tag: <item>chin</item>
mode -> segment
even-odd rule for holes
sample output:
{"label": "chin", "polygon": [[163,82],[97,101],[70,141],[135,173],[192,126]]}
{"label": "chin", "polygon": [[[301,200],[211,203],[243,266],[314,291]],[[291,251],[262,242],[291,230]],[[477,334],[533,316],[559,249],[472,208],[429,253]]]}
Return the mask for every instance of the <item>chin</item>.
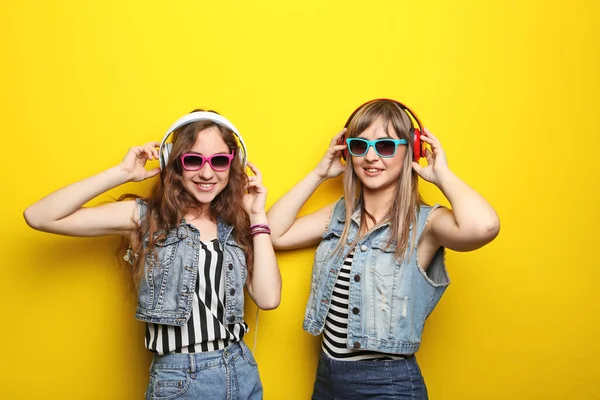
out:
{"label": "chin", "polygon": [[390,182],[370,179],[368,178],[366,179],[360,179],[363,188],[373,191],[383,190],[395,186],[397,182]]}

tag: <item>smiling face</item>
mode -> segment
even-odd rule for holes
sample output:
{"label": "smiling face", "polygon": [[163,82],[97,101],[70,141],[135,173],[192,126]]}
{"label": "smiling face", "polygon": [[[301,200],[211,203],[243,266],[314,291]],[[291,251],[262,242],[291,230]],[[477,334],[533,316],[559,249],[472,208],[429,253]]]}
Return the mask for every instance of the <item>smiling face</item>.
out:
{"label": "smiling face", "polygon": [[[224,190],[229,181],[230,168],[223,171],[215,171],[211,168],[210,163],[206,162],[199,170],[194,171],[182,170],[182,184],[186,191],[197,201],[204,207],[208,206],[215,198],[220,193]],[[230,154],[231,151],[225,142],[218,128],[214,126],[198,131],[195,143],[186,153],[195,153],[204,156],[211,156],[217,154]]]}
{"label": "smiling face", "polygon": [[[407,151],[407,145],[399,144],[393,157],[380,157],[371,145],[364,156],[351,156],[352,164],[355,174],[361,182],[365,190],[373,191],[384,190],[392,187],[396,187],[403,169],[404,161]],[[355,137],[371,140],[383,139],[387,138],[396,139],[400,139],[393,127],[391,122],[387,122],[383,117],[379,116],[366,129]]]}

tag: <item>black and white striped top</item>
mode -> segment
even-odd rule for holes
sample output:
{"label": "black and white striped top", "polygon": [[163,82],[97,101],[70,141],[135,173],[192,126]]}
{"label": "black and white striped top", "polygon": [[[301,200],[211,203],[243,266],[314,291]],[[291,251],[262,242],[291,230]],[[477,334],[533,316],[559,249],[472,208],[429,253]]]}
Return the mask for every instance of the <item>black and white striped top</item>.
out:
{"label": "black and white striped top", "polygon": [[229,324],[225,325],[225,310],[224,306],[225,294],[225,288],[223,266],[223,254],[217,238],[210,242],[200,242],[199,261],[199,274],[196,280],[195,294],[193,301],[191,315],[186,325],[182,327],[149,323],[146,324],[146,331],[145,344],[147,349],[158,354],[177,353],[189,353],[204,352],[223,349],[233,342],[241,341],[247,329],[247,323]]}
{"label": "black and white striped top", "polygon": [[340,271],[332,294],[331,303],[325,323],[322,344],[322,350],[324,354],[331,358],[345,361],[368,360],[383,360],[402,359],[406,357],[400,355],[383,353],[374,351],[348,348],[346,343],[348,328],[349,298],[349,287],[354,250],[346,258]]}

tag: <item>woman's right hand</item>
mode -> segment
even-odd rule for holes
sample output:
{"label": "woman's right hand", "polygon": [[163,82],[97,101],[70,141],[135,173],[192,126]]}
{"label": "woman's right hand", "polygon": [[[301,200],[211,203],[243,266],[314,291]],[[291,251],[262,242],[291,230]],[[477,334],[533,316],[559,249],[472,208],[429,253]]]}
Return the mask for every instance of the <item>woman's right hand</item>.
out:
{"label": "woman's right hand", "polygon": [[347,130],[345,127],[344,129],[334,136],[330,143],[329,147],[317,166],[314,171],[320,179],[334,178],[342,174],[344,167],[341,161],[342,152],[346,147],[346,143],[338,144]]}
{"label": "woman's right hand", "polygon": [[150,170],[146,170],[145,165],[148,161],[157,160],[159,159],[158,149],[161,144],[157,142],[150,142],[143,145],[130,148],[124,158],[119,165],[120,168],[127,173],[129,181],[138,182],[155,176],[160,172],[160,168],[155,168]]}

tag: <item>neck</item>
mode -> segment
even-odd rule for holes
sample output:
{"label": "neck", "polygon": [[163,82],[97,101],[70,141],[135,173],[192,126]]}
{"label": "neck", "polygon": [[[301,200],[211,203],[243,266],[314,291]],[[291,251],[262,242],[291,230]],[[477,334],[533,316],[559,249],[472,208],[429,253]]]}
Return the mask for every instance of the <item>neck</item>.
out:
{"label": "neck", "polygon": [[365,210],[374,217],[379,224],[387,215],[393,203],[397,189],[395,185],[384,189],[370,190],[363,186],[362,191],[364,206]]}
{"label": "neck", "polygon": [[211,214],[209,205],[203,204],[200,206],[188,209],[186,213],[184,218],[189,222],[195,220],[207,220],[214,221],[215,219]]}

